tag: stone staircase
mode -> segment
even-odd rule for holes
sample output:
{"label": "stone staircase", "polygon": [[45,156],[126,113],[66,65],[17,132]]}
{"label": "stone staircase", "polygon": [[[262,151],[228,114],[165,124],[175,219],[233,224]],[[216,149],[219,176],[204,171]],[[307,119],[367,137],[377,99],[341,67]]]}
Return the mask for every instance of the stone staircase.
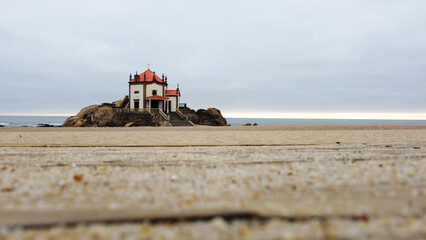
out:
{"label": "stone staircase", "polygon": [[169,122],[174,126],[193,126],[193,124],[192,124],[188,121],[181,118],[180,118],[178,114],[174,112],[173,112],[169,114],[170,118]]}

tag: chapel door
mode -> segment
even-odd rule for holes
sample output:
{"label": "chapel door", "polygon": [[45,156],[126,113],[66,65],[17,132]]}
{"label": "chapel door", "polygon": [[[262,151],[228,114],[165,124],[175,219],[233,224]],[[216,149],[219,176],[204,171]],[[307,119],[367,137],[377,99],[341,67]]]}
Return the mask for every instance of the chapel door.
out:
{"label": "chapel door", "polygon": [[151,100],[151,108],[158,108],[159,106],[158,100]]}

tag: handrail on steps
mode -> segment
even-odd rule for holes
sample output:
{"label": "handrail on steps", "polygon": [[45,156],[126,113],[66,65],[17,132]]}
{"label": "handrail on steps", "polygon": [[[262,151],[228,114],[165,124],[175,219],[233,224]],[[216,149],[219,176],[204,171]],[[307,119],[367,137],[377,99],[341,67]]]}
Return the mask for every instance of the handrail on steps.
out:
{"label": "handrail on steps", "polygon": [[170,120],[170,116],[166,115],[161,109],[158,109],[158,112],[162,118],[163,117],[165,120],[169,121]]}
{"label": "handrail on steps", "polygon": [[178,116],[186,120],[187,122],[188,120],[188,116],[183,114],[179,109],[176,109],[176,112]]}

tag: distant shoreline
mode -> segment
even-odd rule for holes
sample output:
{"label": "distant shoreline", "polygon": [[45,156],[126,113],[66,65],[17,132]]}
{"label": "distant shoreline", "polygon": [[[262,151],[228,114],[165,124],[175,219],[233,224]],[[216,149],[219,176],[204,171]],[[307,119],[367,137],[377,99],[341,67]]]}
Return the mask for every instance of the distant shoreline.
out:
{"label": "distant shoreline", "polygon": [[128,127],[4,127],[0,128],[0,132],[38,132],[42,133],[47,132],[130,132],[169,132],[173,131],[180,132],[246,132],[258,132],[281,131],[336,131],[334,130],[342,131],[385,130],[426,130],[426,125],[275,125],[241,126],[215,126],[197,125],[194,127],[156,127],[150,126]]}
{"label": "distant shoreline", "polygon": [[[346,125],[426,125],[426,120],[386,120],[364,119],[361,120],[357,119],[294,119],[286,118],[288,119],[266,118],[226,118],[228,122],[231,126],[241,126],[248,123],[252,124],[256,124],[264,126],[274,125]],[[25,126],[30,127],[36,127],[40,124],[47,125],[52,125],[56,127],[61,126],[63,122],[68,118],[64,116],[0,116],[0,125],[7,127],[21,127]]]}

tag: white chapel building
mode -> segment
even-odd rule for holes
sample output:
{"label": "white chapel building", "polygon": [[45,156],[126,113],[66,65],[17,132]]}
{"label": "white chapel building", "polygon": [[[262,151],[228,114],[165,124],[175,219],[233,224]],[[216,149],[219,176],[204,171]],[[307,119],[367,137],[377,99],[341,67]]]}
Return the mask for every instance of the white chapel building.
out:
{"label": "white chapel building", "polygon": [[162,78],[161,78],[148,68],[149,69],[140,74],[135,74],[132,78],[132,74],[130,75],[129,80],[129,103],[130,109],[152,109],[150,108],[161,109],[165,113],[176,112],[177,109],[179,109],[180,97],[180,91],[178,86],[176,90],[168,90],[167,76],[162,75]]}

